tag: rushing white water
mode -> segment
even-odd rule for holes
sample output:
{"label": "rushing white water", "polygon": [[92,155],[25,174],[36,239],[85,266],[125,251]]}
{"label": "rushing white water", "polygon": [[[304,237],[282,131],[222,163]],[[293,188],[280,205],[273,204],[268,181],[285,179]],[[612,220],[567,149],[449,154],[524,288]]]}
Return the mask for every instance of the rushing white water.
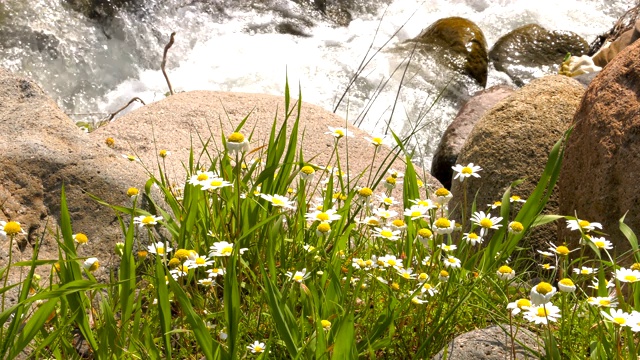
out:
{"label": "rushing white water", "polygon": [[[395,0],[388,6],[382,3],[367,12],[356,13],[349,27],[338,27],[308,14],[296,4],[283,0],[268,8],[257,6],[225,7],[224,11],[207,1],[159,0],[145,2],[145,8],[135,12],[121,12],[109,26],[100,25],[68,9],[62,0],[4,0],[5,24],[4,33],[0,31],[0,65],[34,78],[71,115],[76,120],[99,120],[137,96],[148,102],[162,99],[168,89],[160,68],[162,50],[173,30],[177,39],[168,56],[168,73],[176,91],[209,90],[282,94],[286,75],[294,93],[299,83],[304,101],[317,104],[348,118],[365,130],[376,132],[384,131],[387,123],[404,134],[417,127],[421,128],[413,142],[423,154],[426,165],[441,133],[452,119],[462,101],[480,87],[467,81],[458,81],[434,107],[429,107],[452,76],[424,57],[415,57],[407,70],[402,90],[397,91],[406,65],[407,52],[398,51],[396,45],[419,34],[422,30],[438,19],[451,16],[465,17],[477,23],[485,34],[489,47],[502,35],[517,27],[530,23],[537,23],[550,30],[571,30],[589,41],[609,28],[622,13],[635,4],[635,0],[428,0],[418,3],[413,0]],[[291,18],[291,14],[298,14],[292,19],[306,18],[308,38],[273,32],[274,24]],[[337,103],[364,58],[369,62],[338,107]],[[492,70],[489,75],[488,86],[511,82],[506,75]]]}

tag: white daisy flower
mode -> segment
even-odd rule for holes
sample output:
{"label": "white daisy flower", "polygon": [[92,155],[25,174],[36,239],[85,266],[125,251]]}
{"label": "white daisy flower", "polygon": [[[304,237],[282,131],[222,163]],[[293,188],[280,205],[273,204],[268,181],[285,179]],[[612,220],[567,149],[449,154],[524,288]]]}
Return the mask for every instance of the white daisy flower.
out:
{"label": "white daisy flower", "polygon": [[309,221],[316,221],[327,222],[329,223],[341,219],[341,215],[337,214],[335,209],[328,209],[330,210],[322,211],[317,210],[313,212],[305,214],[305,218]]}
{"label": "white daisy flower", "polygon": [[530,300],[523,298],[519,299],[519,300],[512,302],[507,305],[507,309],[511,309],[512,311],[511,312],[514,316],[518,314],[522,311],[524,310],[525,311],[529,309],[532,305]]}
{"label": "white daisy flower", "polygon": [[599,307],[609,307],[613,308],[617,307],[618,302],[615,296],[608,296],[604,297],[589,297],[587,300],[588,304]]}
{"label": "white daisy flower", "polygon": [[329,134],[336,138],[337,139],[339,139],[346,136],[349,137],[354,137],[354,136],[347,128],[341,127],[334,127],[328,126],[329,131],[324,134]]}
{"label": "white daisy flower", "polygon": [[572,280],[568,278],[564,278],[559,281],[558,284],[559,291],[563,292],[568,293],[574,292],[576,289],[576,287]]}
{"label": "white daisy flower", "polygon": [[156,225],[159,221],[163,219],[162,217],[158,216],[146,215],[148,216],[142,215],[141,215],[134,218],[134,224],[138,224],[140,228],[141,227],[146,227],[144,226],[150,227]]}
{"label": "white daisy flower", "polygon": [[285,275],[290,278],[290,279],[299,283],[301,283],[305,280],[311,275],[306,273],[306,268],[304,268],[300,271],[296,271],[295,273],[288,271]]}
{"label": "white daisy flower", "polygon": [[500,223],[503,218],[501,217],[492,217],[488,213],[486,214],[482,211],[477,211],[472,215],[471,220],[477,226],[481,227],[480,235],[483,236],[490,229],[498,229],[502,226]]}
{"label": "white daisy flower", "polygon": [[536,285],[532,287],[530,294],[531,301],[535,305],[539,305],[548,303],[553,295],[556,294],[557,290],[554,286],[546,282],[541,282]]}
{"label": "white daisy flower", "polygon": [[599,249],[603,249],[608,250],[613,249],[613,245],[611,241],[607,240],[603,237],[598,237],[592,236],[594,237],[588,237],[591,242]]}
{"label": "white daisy flower", "polygon": [[441,235],[448,234],[452,233],[455,228],[455,222],[443,217],[441,217],[434,222],[432,227],[432,231],[437,234]]}
{"label": "white daisy flower", "polygon": [[595,230],[596,228],[601,229],[602,229],[602,225],[600,223],[594,222],[590,222],[586,220],[574,219],[576,220],[567,220],[567,228],[568,228],[573,231],[578,231],[587,232]]}
{"label": "white daisy flower", "polygon": [[148,252],[151,253],[164,257],[167,253],[172,251],[173,249],[172,248],[168,246],[165,249],[165,244],[162,242],[155,242],[157,243],[148,246]]}
{"label": "white daisy flower", "polygon": [[275,195],[261,194],[260,193],[260,197],[267,201],[271,203],[271,205],[275,207],[279,207],[288,209],[295,210],[295,203],[284,196],[276,194]]}
{"label": "white daisy flower", "polygon": [[636,270],[633,270],[625,268],[615,269],[615,277],[618,281],[623,282],[633,283],[639,281],[640,279],[640,271]]}
{"label": "white daisy flower", "polygon": [[619,326],[628,326],[630,318],[631,318],[631,314],[627,313],[620,309],[609,309],[609,313],[605,312],[606,311],[601,311],[602,316],[607,320]]}
{"label": "white daisy flower", "polygon": [[576,274],[581,275],[591,275],[598,271],[598,268],[594,268],[585,266],[580,267],[582,268],[573,268],[573,272]]}
{"label": "white daisy flower", "polygon": [[252,353],[256,354],[262,353],[264,352],[266,348],[265,343],[261,342],[260,342],[256,340],[254,343],[247,346],[247,350],[248,348]]}
{"label": "white daisy flower", "polygon": [[507,281],[513,279],[515,276],[515,270],[514,270],[510,267],[506,265],[502,265],[496,272],[499,279]]}
{"label": "white daisy flower", "polygon": [[550,303],[545,303],[545,304],[530,306],[524,314],[524,318],[535,324],[542,324],[546,325],[549,321],[551,322],[555,322],[561,317],[560,313],[560,309],[556,306]]}
{"label": "white daisy flower", "polygon": [[443,259],[443,262],[446,268],[460,268],[461,266],[461,260],[453,256],[450,255]]}
{"label": "white daisy flower", "polygon": [[469,163],[466,167],[459,164],[452,166],[452,168],[456,174],[453,179],[457,179],[459,178],[461,182],[466,178],[473,176],[474,177],[479,178],[478,172],[483,169],[479,166],[472,164],[474,163]]}

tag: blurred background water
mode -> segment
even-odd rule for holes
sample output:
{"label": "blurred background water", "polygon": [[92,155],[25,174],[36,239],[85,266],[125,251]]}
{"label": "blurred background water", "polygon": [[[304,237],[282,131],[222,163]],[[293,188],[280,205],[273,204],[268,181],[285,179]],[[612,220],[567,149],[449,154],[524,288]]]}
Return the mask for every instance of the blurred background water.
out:
{"label": "blurred background water", "polygon": [[[295,95],[299,83],[304,101],[316,104],[336,113],[370,132],[383,132],[389,126],[401,135],[420,129],[412,140],[428,169],[430,156],[446,126],[450,123],[464,101],[481,88],[471,80],[446,71],[425,56],[414,56],[407,67],[408,53],[399,49],[397,45],[416,36],[436,20],[451,16],[462,16],[474,22],[483,30],[489,49],[500,36],[525,24],[536,23],[548,29],[573,31],[589,42],[612,26],[616,19],[635,4],[635,0],[424,0],[395,0],[349,1],[349,13],[330,16],[303,2],[319,0],[263,0],[241,1],[187,0],[146,0],[120,8],[111,14],[89,17],[71,8],[70,3],[90,0],[0,0],[0,66],[33,78],[75,121],[91,122],[101,120],[136,96],[148,103],[164,98],[168,89],[160,68],[162,53],[171,32],[176,32],[175,43],[169,51],[167,69],[175,91],[204,90],[283,94],[286,75]],[[487,87],[497,84],[513,84],[507,75],[490,68]],[[448,84],[443,96],[435,101]],[[355,74],[360,76],[349,85]]]}

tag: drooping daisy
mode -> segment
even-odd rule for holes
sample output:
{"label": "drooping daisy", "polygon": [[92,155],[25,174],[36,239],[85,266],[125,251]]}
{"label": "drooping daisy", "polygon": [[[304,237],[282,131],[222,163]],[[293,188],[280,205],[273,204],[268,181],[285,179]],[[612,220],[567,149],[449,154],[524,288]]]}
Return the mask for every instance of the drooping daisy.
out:
{"label": "drooping daisy", "polygon": [[561,317],[560,313],[560,309],[556,306],[550,303],[544,303],[546,304],[536,305],[530,306],[524,315],[524,318],[536,324],[542,324],[546,325],[549,321],[551,322],[555,322]]}
{"label": "drooping daisy", "polygon": [[433,233],[432,231],[426,228],[422,228],[418,230],[417,237],[420,242],[426,247],[430,247],[428,241],[432,239]]}
{"label": "drooping daisy", "polygon": [[459,178],[461,182],[464,181],[465,178],[473,176],[474,177],[479,178],[478,172],[483,169],[479,166],[472,164],[474,163],[469,163],[466,167],[459,164],[452,166],[452,168],[456,174],[453,179],[455,180]]}
{"label": "drooping daisy", "polygon": [[483,243],[483,238],[474,232],[470,232],[468,233],[464,233],[462,239],[470,244],[470,245],[475,246],[475,245]]}
{"label": "drooping daisy", "polygon": [[438,277],[439,281],[443,282],[447,282],[448,281],[450,276],[448,272],[445,270],[441,270]]}
{"label": "drooping daisy", "polygon": [[88,272],[93,272],[97,270],[99,268],[100,264],[97,258],[93,257],[89,257],[91,258],[86,259],[83,264],[84,269]]}
{"label": "drooping daisy", "polygon": [[88,237],[83,233],[78,233],[73,235],[73,239],[76,243],[81,244],[86,244],[88,241]]}
{"label": "drooping daisy", "polygon": [[267,201],[271,203],[271,205],[275,207],[284,208],[288,209],[295,210],[295,203],[284,196],[276,194],[274,195],[264,194],[260,194],[260,197]]}
{"label": "drooping daisy", "polygon": [[530,295],[531,300],[534,305],[539,305],[548,303],[553,295],[557,292],[557,289],[549,283],[545,282],[541,282],[534,286],[533,286],[531,290]]}
{"label": "drooping daisy", "polygon": [[238,132],[234,132],[228,136],[226,143],[227,149],[230,154],[236,154],[248,151],[249,149],[249,142],[242,133]]}
{"label": "drooping daisy", "polygon": [[305,280],[311,275],[306,273],[306,268],[304,268],[300,271],[296,271],[295,273],[288,271],[285,275],[290,278],[290,279],[299,283],[301,283]]}
{"label": "drooping daisy", "polygon": [[167,253],[171,252],[173,250],[170,246],[165,247],[165,244],[162,242],[155,242],[157,243],[148,246],[148,252],[151,253],[164,257]]}
{"label": "drooping daisy", "polygon": [[300,170],[299,175],[301,179],[308,181],[312,181],[314,177],[315,173],[315,169],[312,166],[308,165],[304,165]]}
{"label": "drooping daisy", "polygon": [[502,265],[496,272],[499,279],[502,280],[507,281],[513,279],[515,276],[515,270],[514,270],[510,267],[506,265]]}
{"label": "drooping daisy", "polygon": [[134,224],[138,224],[140,228],[141,227],[150,227],[156,225],[159,221],[163,219],[163,218],[159,216],[147,215],[141,215],[134,218]]}
{"label": "drooping daisy", "polygon": [[257,354],[262,353],[264,352],[266,348],[265,343],[261,342],[260,342],[256,340],[253,344],[248,345],[247,348],[248,349],[254,354],[259,353]]}
{"label": "drooping daisy", "polygon": [[452,233],[455,228],[455,222],[443,217],[441,217],[434,222],[432,227],[432,231],[437,234],[441,235],[448,234]]}
{"label": "drooping daisy", "polygon": [[407,228],[407,224],[401,219],[394,219],[390,224],[391,229],[395,231],[399,231],[402,232]]}
{"label": "drooping daisy", "polygon": [[325,211],[313,211],[315,212],[305,214],[305,218],[309,221],[315,221],[326,222],[330,223],[339,220],[341,217],[341,215],[337,214],[335,209],[329,209]]}
{"label": "drooping daisy", "polygon": [[355,136],[346,128],[342,127],[334,127],[328,126],[329,132],[325,132],[325,134],[329,134],[334,137],[334,138],[339,139],[346,136],[351,137]]}
{"label": "drooping daisy", "polygon": [[623,282],[633,283],[639,281],[640,281],[640,271],[628,269],[623,267],[624,268],[616,269],[615,273],[615,277],[618,281]]}
{"label": "drooping daisy", "polygon": [[511,312],[514,316],[518,314],[522,311],[524,310],[525,311],[529,309],[532,305],[530,300],[523,298],[520,299],[510,303],[507,305],[507,309],[511,309],[512,311]]}
{"label": "drooping daisy", "polygon": [[574,292],[576,289],[576,287],[572,280],[568,278],[564,278],[559,281],[558,284],[559,291],[563,292],[568,293]]}
{"label": "drooping daisy", "polygon": [[602,225],[600,223],[594,222],[590,222],[586,220],[574,219],[576,220],[567,220],[567,228],[568,228],[573,231],[578,231],[587,232],[595,230],[596,228],[601,229],[602,229]]}
{"label": "drooping daisy", "polygon": [[434,192],[435,199],[434,201],[438,204],[442,205],[446,205],[450,201],[453,196],[451,192],[444,188],[439,188]]}
{"label": "drooping daisy", "polygon": [[524,231],[524,227],[523,224],[517,221],[513,221],[508,224],[508,229],[509,233],[514,234],[519,234],[523,232]]}
{"label": "drooping daisy", "polygon": [[400,235],[401,231],[399,230],[393,230],[387,227],[383,227],[383,228],[376,227],[373,231],[373,235],[374,237],[378,237],[386,240],[395,241],[400,239]]}

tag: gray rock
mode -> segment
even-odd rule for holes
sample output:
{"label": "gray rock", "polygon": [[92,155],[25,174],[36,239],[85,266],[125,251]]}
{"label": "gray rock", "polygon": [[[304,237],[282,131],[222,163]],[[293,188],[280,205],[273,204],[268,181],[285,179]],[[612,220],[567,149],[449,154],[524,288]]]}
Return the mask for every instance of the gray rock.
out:
{"label": "gray rock", "polygon": [[549,74],[556,74],[567,52],[579,57],[588,51],[588,43],[575,33],[562,31],[549,31],[536,24],[530,24],[516,29],[501,37],[494,45],[488,54],[497,71],[502,71],[508,74],[518,86],[522,86],[534,79]]}
{"label": "gray rock", "polygon": [[[509,323],[472,331],[458,336],[448,344],[446,348],[441,351],[431,359],[436,360],[446,359],[457,360],[499,360],[512,359],[512,346],[515,351],[516,359],[538,359],[545,354],[543,345],[538,343],[535,334],[528,330],[523,328],[516,329],[514,325],[515,342],[511,339]],[[445,356],[445,349],[447,352]]]}
{"label": "gray rock", "polygon": [[514,91],[511,87],[504,85],[498,85],[480,92],[476,94],[464,104],[451,124],[447,128],[442,137],[434,155],[432,162],[431,174],[437,178],[447,189],[451,189],[451,184],[453,173],[452,166],[455,165],[460,151],[466,139],[476,123],[484,114],[496,104]]}

